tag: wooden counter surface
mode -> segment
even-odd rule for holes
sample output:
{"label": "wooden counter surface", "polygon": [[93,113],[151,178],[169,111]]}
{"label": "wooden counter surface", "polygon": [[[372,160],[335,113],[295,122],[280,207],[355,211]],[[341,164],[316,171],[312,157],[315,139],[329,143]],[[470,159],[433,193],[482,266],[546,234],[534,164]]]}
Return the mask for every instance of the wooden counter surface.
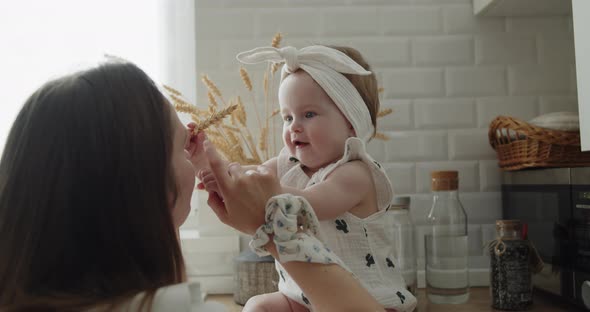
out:
{"label": "wooden counter surface", "polygon": [[[472,312],[501,311],[491,308],[490,300],[489,288],[486,287],[470,288],[470,298],[468,302],[464,304],[453,305],[449,304],[445,305],[436,305],[428,302],[425,297],[424,289],[419,289],[418,298],[418,312]],[[533,308],[526,311],[537,312],[583,312],[584,310],[545,297],[535,292]],[[207,297],[206,301],[215,301],[223,303],[227,308],[228,312],[241,312],[243,307],[233,302],[233,295],[211,295]]]}
{"label": "wooden counter surface", "polygon": [[[470,298],[468,302],[464,304],[452,305],[453,304],[437,305],[427,302],[424,289],[420,289],[418,295],[418,311],[421,312],[450,312],[501,311],[491,308],[491,299],[488,287],[475,287],[470,289]],[[537,292],[534,292],[533,305],[531,309],[525,311],[542,312],[570,312],[585,311],[574,306],[562,303],[543,296]]]}

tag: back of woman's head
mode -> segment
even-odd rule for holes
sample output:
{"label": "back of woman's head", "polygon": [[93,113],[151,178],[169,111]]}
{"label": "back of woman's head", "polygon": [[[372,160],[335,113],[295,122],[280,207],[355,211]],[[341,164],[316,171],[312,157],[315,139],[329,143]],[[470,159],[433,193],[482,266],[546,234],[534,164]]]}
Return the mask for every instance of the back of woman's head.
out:
{"label": "back of woman's head", "polygon": [[133,64],[118,62],[111,62],[45,84],[27,100],[11,129],[0,164],[0,306],[18,305],[23,299],[49,303],[79,298],[82,307],[86,299],[100,301],[183,281],[184,265],[170,213],[170,199],[175,192],[171,163],[172,128],[170,106],[147,75]]}

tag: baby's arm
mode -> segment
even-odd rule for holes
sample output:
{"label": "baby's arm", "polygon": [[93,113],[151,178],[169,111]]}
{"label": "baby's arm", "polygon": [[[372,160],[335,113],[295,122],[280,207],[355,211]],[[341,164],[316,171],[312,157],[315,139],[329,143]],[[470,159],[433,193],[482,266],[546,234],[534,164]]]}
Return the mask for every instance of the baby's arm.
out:
{"label": "baby's arm", "polygon": [[[203,189],[209,192],[219,192],[219,187],[218,189],[217,183],[210,169],[206,168],[202,168],[201,170],[197,171],[197,176],[201,182],[198,186],[199,189]],[[274,157],[261,164],[268,168],[270,172],[276,175],[277,159],[278,158]],[[241,167],[245,170],[256,170],[257,165],[246,165]],[[226,167],[230,164],[227,162]]]}
{"label": "baby's arm", "polygon": [[187,146],[185,146],[185,149],[189,155],[192,164],[195,170],[195,174],[198,175],[199,171],[203,169],[208,168],[208,162],[204,152],[203,143],[207,138],[206,134],[202,131],[198,132],[196,135],[192,133],[196,125],[195,123],[188,123],[187,129],[192,135],[188,141]]}
{"label": "baby's arm", "polygon": [[345,212],[349,211],[361,203],[368,193],[374,189],[373,182],[370,171],[365,163],[358,161],[353,161],[342,165],[329,174],[323,182],[318,183],[303,190],[282,186],[283,193],[290,193],[294,195],[302,196],[307,199],[313,208],[319,220],[326,220],[335,218]]}

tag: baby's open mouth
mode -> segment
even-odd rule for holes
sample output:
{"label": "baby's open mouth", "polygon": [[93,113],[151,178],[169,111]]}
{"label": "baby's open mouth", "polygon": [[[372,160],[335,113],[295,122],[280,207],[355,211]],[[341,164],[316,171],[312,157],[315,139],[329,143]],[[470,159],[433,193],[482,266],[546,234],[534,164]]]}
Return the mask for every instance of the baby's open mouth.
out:
{"label": "baby's open mouth", "polygon": [[309,143],[304,142],[300,141],[295,141],[293,142],[296,148],[301,148],[307,146]]}

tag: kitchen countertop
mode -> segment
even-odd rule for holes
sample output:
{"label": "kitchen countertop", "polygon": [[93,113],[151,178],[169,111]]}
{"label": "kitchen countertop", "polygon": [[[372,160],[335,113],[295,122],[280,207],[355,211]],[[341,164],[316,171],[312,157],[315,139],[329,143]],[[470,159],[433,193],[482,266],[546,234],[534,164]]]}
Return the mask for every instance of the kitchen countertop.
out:
{"label": "kitchen countertop", "polygon": [[[453,305],[449,304],[445,305],[437,305],[429,303],[425,298],[425,294],[424,289],[419,289],[418,294],[418,312],[460,312],[501,311],[491,308],[490,301],[489,288],[485,287],[476,287],[470,289],[470,300],[464,304]],[[565,304],[542,295],[536,292],[534,296],[534,303],[532,309],[526,311],[541,312],[569,312],[586,311],[580,308],[577,308],[571,305]],[[227,308],[229,312],[241,312],[243,307],[235,303],[232,295],[208,295],[205,301],[215,301],[223,303]]]}

